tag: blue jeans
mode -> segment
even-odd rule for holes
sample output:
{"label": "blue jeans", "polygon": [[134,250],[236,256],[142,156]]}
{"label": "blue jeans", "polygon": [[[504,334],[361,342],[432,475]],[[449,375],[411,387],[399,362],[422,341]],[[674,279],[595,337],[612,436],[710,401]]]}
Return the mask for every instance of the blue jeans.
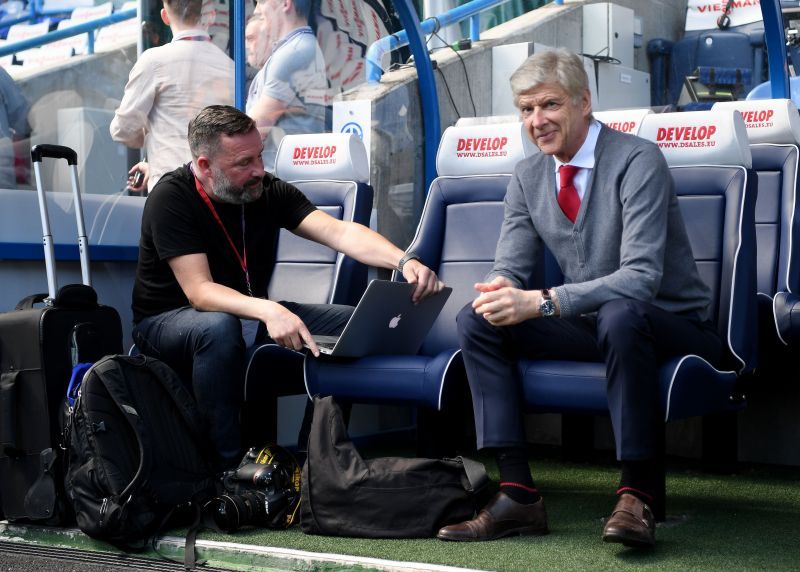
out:
{"label": "blue jeans", "polygon": [[[144,354],[160,359],[173,368],[193,392],[201,415],[224,467],[234,466],[241,460],[242,450],[239,416],[244,394],[245,359],[246,351],[240,319],[228,313],[199,311],[187,306],[142,319],[133,329],[133,338],[139,350]],[[354,308],[348,306],[279,302],[285,307],[300,317],[313,334],[331,335],[341,333]],[[263,322],[259,328],[255,343],[264,343],[269,339]]]}

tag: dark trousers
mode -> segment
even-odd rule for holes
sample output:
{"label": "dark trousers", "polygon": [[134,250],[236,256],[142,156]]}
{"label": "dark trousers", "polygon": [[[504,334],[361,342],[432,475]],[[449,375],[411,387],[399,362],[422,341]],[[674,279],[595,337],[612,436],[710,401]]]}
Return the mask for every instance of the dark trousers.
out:
{"label": "dark trousers", "polygon": [[525,405],[517,363],[520,359],[537,359],[605,362],[608,382],[607,396],[616,443],[617,457],[621,460],[651,459],[656,456],[663,419],[660,412],[658,388],[658,372],[660,365],[670,357],[686,354],[697,355],[716,365],[722,358],[722,343],[713,324],[666,311],[651,304],[634,300],[618,299],[604,304],[595,315],[569,318],[536,318],[508,327],[494,327],[468,305],[462,309],[457,318],[459,336],[474,406],[478,448],[515,447],[525,445],[524,422]]}
{"label": "dark trousers", "polygon": [[[140,352],[162,360],[175,370],[193,392],[200,411],[222,463],[226,466],[238,463],[241,458],[242,448],[239,416],[244,396],[246,347],[242,332],[242,322],[235,316],[221,312],[201,312],[187,306],[143,319],[134,326],[133,338]],[[353,307],[345,306],[280,302],[301,318],[313,334],[333,335],[340,333],[353,311]],[[269,339],[262,323],[255,343],[263,343]]]}

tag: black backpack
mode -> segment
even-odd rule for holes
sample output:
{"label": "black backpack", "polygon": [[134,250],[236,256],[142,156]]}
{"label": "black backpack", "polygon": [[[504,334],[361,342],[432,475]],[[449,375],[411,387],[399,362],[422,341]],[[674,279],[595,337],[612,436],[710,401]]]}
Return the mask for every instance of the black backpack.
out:
{"label": "black backpack", "polygon": [[[105,357],[90,367],[84,376],[74,405],[70,407],[64,435],[68,450],[65,487],[80,529],[91,537],[106,541],[126,550],[142,548],[158,533],[176,507],[200,503],[215,494],[212,467],[194,399],[177,375],[164,363],[151,357],[114,355]],[[72,397],[77,391],[71,388]]]}
{"label": "black backpack", "polygon": [[315,398],[313,420],[308,443],[308,455],[302,472],[301,485],[301,527],[305,533],[338,536],[385,538],[433,537],[442,526],[470,519],[478,508],[485,503],[488,492],[488,478],[482,464],[465,458],[436,459],[390,457],[364,460],[348,437],[340,409],[331,397]]}

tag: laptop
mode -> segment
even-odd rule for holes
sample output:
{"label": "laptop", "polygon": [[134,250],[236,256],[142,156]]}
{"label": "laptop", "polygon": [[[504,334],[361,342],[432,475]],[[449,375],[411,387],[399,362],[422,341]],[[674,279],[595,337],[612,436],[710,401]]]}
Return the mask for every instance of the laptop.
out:
{"label": "laptop", "polygon": [[338,357],[363,357],[369,355],[377,355],[416,354],[423,341],[445,304],[452,290],[447,286],[438,293],[424,299],[415,305],[410,299],[415,286],[405,283],[372,279],[341,334],[337,336],[312,335],[322,354]]}

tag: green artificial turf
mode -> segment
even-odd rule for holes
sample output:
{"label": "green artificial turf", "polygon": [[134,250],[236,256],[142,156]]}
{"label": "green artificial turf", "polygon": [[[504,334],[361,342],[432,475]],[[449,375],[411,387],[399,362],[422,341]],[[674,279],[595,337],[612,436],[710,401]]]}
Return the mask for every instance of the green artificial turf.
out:
{"label": "green artificial turf", "polygon": [[[656,549],[636,550],[604,543],[599,539],[603,520],[613,507],[619,469],[612,463],[574,464],[551,459],[532,462],[536,482],[545,497],[551,533],[543,537],[518,537],[483,543],[449,543],[436,540],[375,540],[311,536],[303,534],[298,525],[282,532],[259,529],[242,530],[233,535],[202,534],[201,538],[287,548],[484,569],[513,571],[562,569],[569,570],[638,569],[667,570],[800,570],[800,469],[756,467],[740,468],[737,474],[718,476],[669,464],[667,479],[667,522],[658,526]],[[496,467],[484,459],[491,474]]]}

